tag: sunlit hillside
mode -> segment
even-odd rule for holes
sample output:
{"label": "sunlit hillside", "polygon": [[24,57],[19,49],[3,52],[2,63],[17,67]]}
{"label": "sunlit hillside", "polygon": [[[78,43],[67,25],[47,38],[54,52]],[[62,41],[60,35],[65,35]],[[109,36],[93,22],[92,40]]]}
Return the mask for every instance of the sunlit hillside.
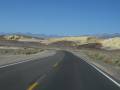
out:
{"label": "sunlit hillside", "polygon": [[7,40],[16,40],[25,39],[29,39],[33,38],[29,36],[17,35],[4,35],[3,38],[5,38]]}
{"label": "sunlit hillside", "polygon": [[27,42],[38,42],[42,43],[46,45],[57,45],[57,43],[59,47],[59,45],[63,45],[63,47],[65,43],[65,46],[67,42],[67,46],[69,46],[68,41],[69,43],[73,43],[75,44],[71,46],[75,46],[73,47],[81,45],[87,44],[85,45],[92,43],[97,43],[102,45],[102,48],[107,49],[120,49],[120,37],[108,38],[104,39],[91,36],[73,36],[69,37],[71,36],[65,37],[54,38],[42,39],[38,38],[34,38],[30,36],[18,35],[1,35],[0,38],[0,40],[11,40]]}
{"label": "sunlit hillside", "polygon": [[52,38],[48,40],[50,44],[51,43],[61,41],[73,41],[77,43],[78,44],[83,44],[90,43],[94,43],[99,42],[100,39],[96,38],[96,37],[82,36],[80,37],[68,37],[56,38]]}
{"label": "sunlit hillside", "polygon": [[55,38],[50,38],[48,41],[48,43],[53,43],[62,41],[66,42],[64,41],[72,41],[76,43],[78,45],[80,45],[92,43],[100,43],[101,44],[103,48],[108,49],[120,49],[120,37],[111,38],[105,39],[101,39],[96,37],[84,36],[82,37],[69,37]]}
{"label": "sunlit hillside", "polygon": [[2,41],[3,40],[12,40],[19,41],[32,42],[40,42],[42,40],[40,39],[34,38],[30,36],[22,35],[5,35],[0,37]]}
{"label": "sunlit hillside", "polygon": [[106,39],[101,42],[104,47],[112,49],[120,49],[120,37],[116,37],[114,38]]}

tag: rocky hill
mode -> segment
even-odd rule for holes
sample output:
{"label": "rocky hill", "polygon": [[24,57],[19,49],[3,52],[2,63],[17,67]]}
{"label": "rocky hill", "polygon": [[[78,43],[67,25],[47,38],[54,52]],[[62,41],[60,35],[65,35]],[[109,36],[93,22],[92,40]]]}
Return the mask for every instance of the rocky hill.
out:
{"label": "rocky hill", "polygon": [[102,44],[104,48],[113,49],[120,49],[120,37],[113,37],[115,38],[103,39],[105,40],[101,41],[101,45]]}
{"label": "rocky hill", "polygon": [[[89,36],[85,36],[83,37],[68,37],[56,38],[52,38],[47,41],[51,44],[52,43],[56,43],[54,44],[61,43],[63,45],[64,44],[65,46],[67,42],[68,44],[68,41],[72,43],[75,43],[74,46],[79,47],[77,46],[82,47],[80,46],[85,47],[93,47],[91,48],[95,47],[93,46],[98,47],[99,44],[100,48],[107,49],[107,50],[110,49],[108,50],[115,49],[120,49],[120,37],[108,38],[106,39],[100,38]],[[69,44],[70,46],[72,45],[70,44]],[[61,44],[58,44],[59,45]]]}
{"label": "rocky hill", "polygon": [[93,47],[97,48],[95,47],[99,48],[98,47],[100,48],[112,50],[110,49],[120,49],[120,37],[106,38],[102,38],[98,37],[100,38],[93,36],[73,36],[69,37],[71,36],[65,37],[49,38],[45,39],[41,38],[43,39],[39,38],[34,38],[30,36],[20,35],[1,35],[0,38],[0,40],[5,41],[3,40],[11,41],[30,42],[34,42],[41,43],[45,45],[54,46],[73,47],[90,47],[95,48]]}

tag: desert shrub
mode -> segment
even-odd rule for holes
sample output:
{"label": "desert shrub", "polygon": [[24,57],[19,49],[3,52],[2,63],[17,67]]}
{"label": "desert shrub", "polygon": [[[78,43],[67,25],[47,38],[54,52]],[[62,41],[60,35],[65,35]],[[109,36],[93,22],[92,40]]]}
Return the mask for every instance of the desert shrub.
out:
{"label": "desert shrub", "polygon": [[114,65],[115,66],[119,66],[120,68],[120,56],[118,50],[117,52],[115,51],[112,52],[108,51],[102,51],[98,50],[100,51],[96,50],[85,50],[84,53],[85,54],[90,58],[93,60],[98,60],[107,64]]}
{"label": "desert shrub", "polygon": [[113,64],[112,60],[107,59],[103,61],[106,63],[109,64]]}

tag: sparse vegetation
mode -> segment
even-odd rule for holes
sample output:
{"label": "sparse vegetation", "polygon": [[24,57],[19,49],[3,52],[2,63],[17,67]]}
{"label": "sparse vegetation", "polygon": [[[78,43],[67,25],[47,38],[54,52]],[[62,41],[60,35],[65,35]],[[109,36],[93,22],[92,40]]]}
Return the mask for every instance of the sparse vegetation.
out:
{"label": "sparse vegetation", "polygon": [[114,38],[106,39],[101,42],[102,44],[105,48],[114,49],[120,49],[120,37],[116,37]]}
{"label": "sparse vegetation", "polygon": [[22,49],[0,49],[0,54],[4,55],[5,54],[11,54],[16,55],[25,54],[26,55],[35,54],[39,52],[43,51],[43,49],[39,49],[31,48],[24,48]]}
{"label": "sparse vegetation", "polygon": [[[5,47],[7,43],[8,46],[9,44],[14,46],[17,45],[23,46],[28,45],[33,45],[31,46],[37,45],[37,47],[44,46],[61,48],[65,47],[74,48],[80,49],[80,50],[84,48],[84,53],[88,56],[94,60],[97,60],[102,61],[109,64],[114,65],[120,66],[120,37],[109,38],[103,39],[91,36],[76,36],[67,37],[55,38],[51,38],[44,40],[40,41],[39,39],[35,39],[30,36],[20,35],[1,35],[0,37],[1,43],[3,40],[7,41],[6,43],[4,42],[3,41],[2,46],[4,43]],[[28,48],[24,48],[22,49],[0,49],[0,54],[24,54],[28,55],[37,53],[41,51],[40,49]],[[105,51],[108,49],[114,49],[110,51]],[[103,49],[105,50],[100,50]],[[117,50],[119,51],[114,51]]]}
{"label": "sparse vegetation", "polygon": [[102,50],[92,49],[94,50],[90,49],[85,50],[83,51],[84,53],[85,54],[90,58],[93,60],[98,61],[98,60],[108,64],[114,65],[120,67],[120,51],[108,51]]}
{"label": "sparse vegetation", "polygon": [[78,49],[83,48],[94,48],[101,49],[102,46],[101,43],[87,43],[89,44],[78,45],[77,47]]}

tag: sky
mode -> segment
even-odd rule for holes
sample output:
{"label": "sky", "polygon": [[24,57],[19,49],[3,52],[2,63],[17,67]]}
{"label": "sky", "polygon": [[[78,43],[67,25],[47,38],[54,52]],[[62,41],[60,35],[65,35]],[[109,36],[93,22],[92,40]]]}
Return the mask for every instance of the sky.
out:
{"label": "sky", "polygon": [[24,33],[28,33],[28,32],[36,34],[56,35],[77,35],[94,34],[113,33],[120,33],[120,0],[0,0],[0,32],[11,33],[19,32]]}

